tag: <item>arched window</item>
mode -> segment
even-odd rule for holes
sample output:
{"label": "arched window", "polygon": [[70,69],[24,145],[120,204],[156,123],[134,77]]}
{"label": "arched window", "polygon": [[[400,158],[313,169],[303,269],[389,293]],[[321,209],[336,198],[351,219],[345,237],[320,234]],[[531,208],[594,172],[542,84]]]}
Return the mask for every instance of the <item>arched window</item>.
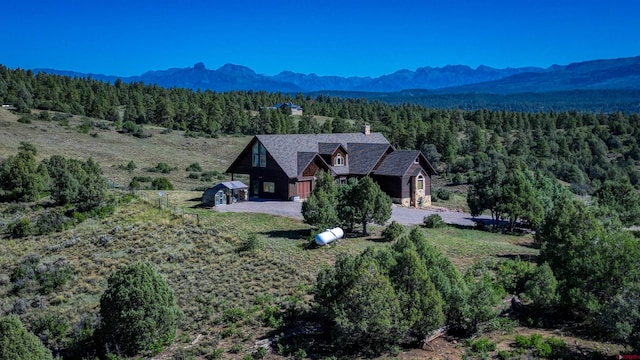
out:
{"label": "arched window", "polygon": [[344,159],[341,154],[337,154],[335,158],[334,159],[334,166],[344,166]]}
{"label": "arched window", "polygon": [[424,188],[424,178],[422,174],[419,174],[417,178],[417,182],[416,186],[417,190],[423,190]]}

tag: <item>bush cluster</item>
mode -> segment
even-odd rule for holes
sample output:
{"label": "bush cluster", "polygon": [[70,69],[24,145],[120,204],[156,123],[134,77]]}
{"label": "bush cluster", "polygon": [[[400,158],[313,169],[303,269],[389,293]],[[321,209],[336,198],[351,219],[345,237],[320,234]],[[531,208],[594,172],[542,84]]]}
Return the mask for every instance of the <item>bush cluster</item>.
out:
{"label": "bush cluster", "polygon": [[316,286],[315,297],[321,308],[333,321],[338,344],[344,352],[354,351],[369,355],[376,354],[393,349],[408,333],[420,340],[430,332],[446,324],[455,332],[474,332],[479,322],[495,317],[495,305],[499,299],[499,292],[494,289],[490,277],[484,276],[479,279],[470,276],[465,280],[451,262],[434,247],[428,243],[421,228],[415,227],[390,248],[378,249],[369,248],[357,257],[340,256],[334,266],[319,273]]}
{"label": "bush cluster", "polygon": [[48,294],[56,290],[65,284],[70,280],[73,273],[71,268],[63,259],[53,263],[41,263],[41,258],[36,255],[32,255],[25,258],[20,265],[14,269],[11,275],[11,280],[17,290],[37,291],[42,294]]}
{"label": "bush cluster", "polygon": [[438,228],[446,226],[446,224],[443,220],[442,217],[438,214],[430,214],[432,215],[425,216],[423,219],[423,225],[427,228]]}
{"label": "bush cluster", "polygon": [[127,355],[135,355],[142,352],[157,353],[173,342],[181,313],[176,304],[173,292],[167,283],[162,277],[149,263],[137,263],[120,269],[109,277],[107,287],[100,300],[100,314],[102,318],[101,332],[105,347],[111,351],[119,351]]}

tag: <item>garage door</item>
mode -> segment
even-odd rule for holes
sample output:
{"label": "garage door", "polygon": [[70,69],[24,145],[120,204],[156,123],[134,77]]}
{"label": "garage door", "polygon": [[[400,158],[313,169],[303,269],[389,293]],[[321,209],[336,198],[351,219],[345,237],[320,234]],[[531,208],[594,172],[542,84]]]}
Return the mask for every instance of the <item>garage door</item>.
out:
{"label": "garage door", "polygon": [[306,199],[311,191],[311,181],[300,181],[302,182],[297,182],[297,193],[299,198],[302,199]]}

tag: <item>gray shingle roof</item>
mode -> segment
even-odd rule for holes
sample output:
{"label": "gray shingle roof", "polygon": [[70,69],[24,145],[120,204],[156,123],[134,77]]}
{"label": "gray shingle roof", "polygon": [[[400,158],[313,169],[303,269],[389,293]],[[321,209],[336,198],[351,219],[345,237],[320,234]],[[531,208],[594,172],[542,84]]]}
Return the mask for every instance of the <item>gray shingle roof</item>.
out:
{"label": "gray shingle roof", "polygon": [[350,173],[356,175],[368,175],[374,168],[377,163],[390,147],[390,144],[356,143],[348,143]]}
{"label": "gray shingle roof", "polygon": [[[295,178],[299,173],[298,169],[299,165],[298,154],[300,152],[304,153],[308,152],[319,153],[319,143],[340,144],[349,152],[349,167],[354,174],[365,174],[371,171],[380,156],[372,162],[370,158],[375,157],[369,153],[375,149],[386,149],[380,152],[381,155],[390,145],[387,139],[380,133],[371,133],[369,136],[362,133],[339,133],[335,134],[301,134],[279,135],[256,135],[256,137],[265,147],[289,178]],[[364,144],[378,145],[360,152],[360,155],[353,156],[353,149],[350,147],[359,148]],[[354,165],[360,170],[363,170],[367,163],[372,165],[366,173],[354,172]]]}
{"label": "gray shingle roof", "polygon": [[[420,167],[426,171],[431,176],[436,174],[435,170],[423,154],[417,150],[396,150],[388,155],[375,171],[374,174],[388,176],[403,176],[407,170],[411,167],[416,160],[420,163]],[[416,176],[420,171],[420,169],[416,169],[410,176]]]}
{"label": "gray shingle roof", "polygon": [[341,144],[339,143],[318,143],[318,152],[323,155],[332,155]]}
{"label": "gray shingle roof", "polygon": [[397,150],[387,155],[387,156],[379,167],[373,172],[377,175],[394,176],[402,176],[420,155],[420,151],[416,150]]}

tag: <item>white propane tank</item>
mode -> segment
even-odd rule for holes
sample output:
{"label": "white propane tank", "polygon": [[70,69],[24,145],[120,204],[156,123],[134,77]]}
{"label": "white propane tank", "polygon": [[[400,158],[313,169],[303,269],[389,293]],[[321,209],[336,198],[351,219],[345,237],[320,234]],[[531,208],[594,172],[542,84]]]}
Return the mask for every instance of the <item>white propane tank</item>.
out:
{"label": "white propane tank", "polygon": [[326,245],[333,241],[337,240],[343,237],[344,236],[344,232],[343,231],[340,227],[335,227],[337,228],[328,229],[325,231],[316,235],[315,240],[316,244],[321,245]]}

